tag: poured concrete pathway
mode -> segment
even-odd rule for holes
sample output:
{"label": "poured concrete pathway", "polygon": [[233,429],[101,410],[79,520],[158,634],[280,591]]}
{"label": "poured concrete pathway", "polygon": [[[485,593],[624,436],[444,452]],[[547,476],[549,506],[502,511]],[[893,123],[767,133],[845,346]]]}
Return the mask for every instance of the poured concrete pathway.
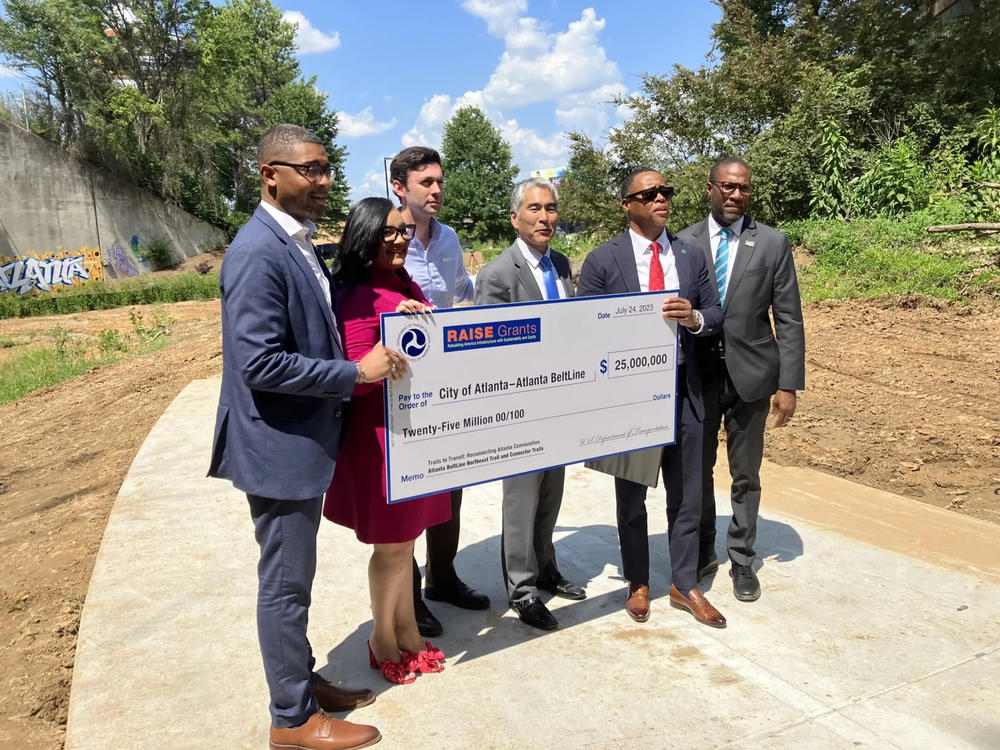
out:
{"label": "poured concrete pathway", "polygon": [[[725,567],[702,589],[729,620],[728,630],[711,630],[667,605],[667,557],[662,492],[650,493],[653,616],[641,626],[625,615],[611,479],[576,466],[570,469],[555,544],[563,573],[588,587],[586,602],[551,601],[562,628],[547,635],[526,627],[505,606],[499,570],[499,483],[467,489],[458,569],[465,580],[490,595],[495,605],[484,613],[431,604],[447,630],[436,642],[449,656],[445,673],[422,676],[411,686],[391,686],[368,667],[364,644],[371,626],[366,577],[369,550],[346,529],[322,523],[310,631],[321,673],[333,681],[374,687],[378,700],[348,717],[381,728],[382,748],[934,748],[1000,748],[1000,528],[815,472],[766,465],[758,547],[763,597],[751,605],[734,600]],[[256,552],[246,500],[226,482],[205,479],[219,380],[193,381],[164,413],[137,454],[110,517],[82,615],[67,729],[67,750],[106,748],[267,748],[267,693],[257,648],[254,617]],[[728,505],[720,500],[720,540],[728,518]]]}

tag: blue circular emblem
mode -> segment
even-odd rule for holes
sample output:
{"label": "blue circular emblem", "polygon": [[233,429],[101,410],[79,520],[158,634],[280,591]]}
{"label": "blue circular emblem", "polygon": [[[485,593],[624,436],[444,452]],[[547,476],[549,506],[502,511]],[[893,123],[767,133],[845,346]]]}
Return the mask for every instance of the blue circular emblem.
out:
{"label": "blue circular emblem", "polygon": [[410,358],[419,358],[426,352],[429,341],[428,334],[420,327],[414,326],[404,330],[401,335],[399,341],[400,349],[404,355]]}

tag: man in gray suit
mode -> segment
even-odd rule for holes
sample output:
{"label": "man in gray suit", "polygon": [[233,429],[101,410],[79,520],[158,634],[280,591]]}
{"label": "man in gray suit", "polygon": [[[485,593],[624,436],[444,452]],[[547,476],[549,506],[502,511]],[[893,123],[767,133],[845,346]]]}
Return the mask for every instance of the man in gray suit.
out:
{"label": "man in gray suit", "polygon": [[720,424],[724,421],[727,434],[727,449],[732,485],[731,489],[732,517],[728,530],[727,547],[735,597],[742,601],[753,601],[760,597],[760,583],[753,569],[761,489],[759,475],[763,452],[765,422],[772,395],[772,426],[781,427],[788,423],[796,408],[796,391],[805,388],[804,334],[800,298],[789,240],[785,235],[745,215],[752,187],[750,169],[743,160],[731,156],[718,162],[711,170],[707,187],[712,210],[706,219],[677,233],[681,239],[701,247],[715,273],[726,322],[722,335],[698,341],[705,403],[703,470],[703,502],[700,532],[699,579],[719,569],[714,540],[716,513],[713,480]]}
{"label": "man in gray suit", "polygon": [[222,312],[223,372],[209,475],[228,479],[247,496],[259,548],[257,620],[259,643],[270,694],[270,747],[334,750],[366,747],[380,740],[378,729],[333,718],[324,711],[345,711],[374,701],[371,690],[343,690],[328,683],[313,671],[315,661],[307,636],[308,612],[316,563],[316,538],[324,495],[333,476],[344,417],[355,383],[402,376],[408,364],[402,356],[379,345],[357,363],[345,359],[331,303],[337,295],[331,276],[310,242],[330,189],[331,168],[323,142],[305,128],[281,124],[264,135],[257,150],[262,183],[261,203],[226,251],[220,278]]}
{"label": "man in gray suit", "polygon": [[[538,596],[539,588],[564,598],[580,600],[586,597],[585,591],[562,576],[557,567],[552,537],[562,498],[564,479],[564,467],[503,479],[501,563],[511,606],[525,624],[544,630],[556,629],[558,622]],[[510,203],[510,217],[517,234],[515,242],[499,256],[482,268],[477,276],[475,299],[477,305],[500,304],[572,297],[574,293],[568,258],[547,246],[555,233],[558,220],[557,190],[548,180],[533,177],[515,186]]]}

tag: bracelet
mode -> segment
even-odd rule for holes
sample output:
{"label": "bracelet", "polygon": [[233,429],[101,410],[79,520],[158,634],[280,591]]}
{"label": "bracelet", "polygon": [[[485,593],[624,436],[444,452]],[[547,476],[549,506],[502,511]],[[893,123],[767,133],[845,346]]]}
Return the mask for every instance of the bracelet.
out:
{"label": "bracelet", "polygon": [[363,368],[361,361],[355,362],[357,372],[356,373],[356,378],[355,380],[356,384],[366,383],[366,375]]}

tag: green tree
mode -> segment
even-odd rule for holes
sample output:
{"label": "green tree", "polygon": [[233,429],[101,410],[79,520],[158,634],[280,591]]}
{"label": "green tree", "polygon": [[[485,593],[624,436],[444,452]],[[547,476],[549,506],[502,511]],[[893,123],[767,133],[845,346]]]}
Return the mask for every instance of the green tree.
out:
{"label": "green tree", "polygon": [[625,221],[619,196],[619,185],[623,175],[619,166],[608,153],[595,147],[591,139],[582,134],[573,132],[567,135],[570,141],[570,158],[559,185],[559,212],[561,221],[583,225],[594,241],[602,242],[621,231]]}
{"label": "green tree", "polygon": [[[202,217],[235,232],[259,199],[255,146],[266,128],[287,121],[313,129],[325,142],[333,165],[341,175],[345,150],[336,144],[337,118],[313,80],[303,78],[294,52],[294,29],[269,0],[229,0],[217,6],[203,0],[134,0],[126,5],[115,0],[4,0],[5,15],[0,17],[0,53],[35,85],[28,106],[32,131],[132,180]],[[347,184],[340,175],[332,186],[326,218],[335,222],[347,214]]]}
{"label": "green tree", "polygon": [[518,168],[513,166],[510,146],[478,107],[459,108],[444,126],[441,151],[442,166],[446,182],[445,200],[439,217],[443,222],[453,226],[463,239],[475,241],[498,241],[511,237],[512,231],[509,216],[509,200]]}

